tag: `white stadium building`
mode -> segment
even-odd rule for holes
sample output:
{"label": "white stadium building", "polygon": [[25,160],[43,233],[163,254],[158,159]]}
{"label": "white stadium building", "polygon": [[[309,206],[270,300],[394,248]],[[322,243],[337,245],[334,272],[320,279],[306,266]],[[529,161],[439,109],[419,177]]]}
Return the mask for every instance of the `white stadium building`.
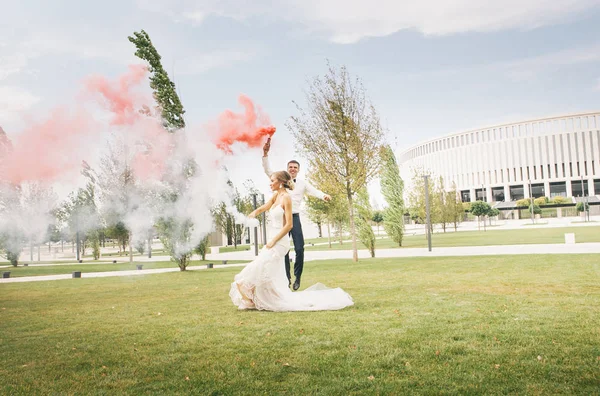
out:
{"label": "white stadium building", "polygon": [[413,169],[420,169],[437,177],[442,176],[448,190],[454,182],[464,203],[482,199],[501,208],[514,208],[514,201],[525,198],[546,196],[550,198],[556,196],[574,197],[576,202],[578,197],[586,196],[591,205],[600,201],[596,195],[600,195],[600,112],[593,112],[530,120],[515,123],[498,125],[454,134],[423,142],[401,153],[399,160],[402,176],[409,190]]}

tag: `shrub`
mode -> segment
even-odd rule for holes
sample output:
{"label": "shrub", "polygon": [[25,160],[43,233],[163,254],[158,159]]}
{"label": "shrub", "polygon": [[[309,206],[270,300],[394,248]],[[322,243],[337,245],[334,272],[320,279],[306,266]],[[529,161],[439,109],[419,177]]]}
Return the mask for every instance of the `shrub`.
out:
{"label": "shrub", "polygon": [[519,200],[516,202],[516,206],[519,207],[527,207],[531,204],[530,199],[526,198]]}
{"label": "shrub", "polygon": [[531,213],[533,207],[533,213],[537,215],[542,213],[541,207],[535,204],[534,205],[530,205],[528,209],[529,213]]}
{"label": "shrub", "polygon": [[556,196],[552,198],[551,202],[554,204],[567,204],[572,202],[572,199],[568,197],[558,196]]}
{"label": "shrub", "polygon": [[582,202],[578,202],[576,205],[576,209],[578,213],[586,211],[589,211],[589,204]]}
{"label": "shrub", "polygon": [[547,197],[543,196],[545,197],[539,197],[535,199],[534,200],[534,204],[538,206],[542,206],[547,205],[549,201]]}

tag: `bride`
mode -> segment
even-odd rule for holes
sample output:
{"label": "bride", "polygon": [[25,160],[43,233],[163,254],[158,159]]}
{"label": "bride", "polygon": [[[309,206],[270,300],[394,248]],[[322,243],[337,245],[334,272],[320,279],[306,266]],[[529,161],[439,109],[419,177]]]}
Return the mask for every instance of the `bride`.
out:
{"label": "bride", "polygon": [[287,190],[293,190],[294,184],[289,173],[285,171],[279,171],[272,174],[270,186],[274,194],[270,200],[249,215],[253,218],[265,211],[269,210],[271,221],[271,239],[261,251],[257,257],[235,276],[229,294],[234,304],[241,310],[248,309],[275,311],[302,311],[337,310],[353,305],[353,299],[340,288],[330,289],[319,283],[301,292],[292,292],[289,288],[287,277],[285,273],[284,258],[290,247],[288,234],[292,227],[292,202]]}

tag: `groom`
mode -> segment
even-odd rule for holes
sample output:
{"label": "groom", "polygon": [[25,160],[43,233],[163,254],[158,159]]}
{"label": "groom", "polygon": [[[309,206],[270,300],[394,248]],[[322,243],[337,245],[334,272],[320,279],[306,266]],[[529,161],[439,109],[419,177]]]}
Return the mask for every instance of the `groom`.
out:
{"label": "groom", "polygon": [[[313,196],[328,201],[332,200],[330,196],[320,191],[307,182],[301,179],[297,179],[300,165],[296,160],[290,160],[287,165],[287,170],[295,183],[295,188],[289,192],[292,202],[293,227],[290,232],[293,241],[295,253],[295,260],[294,269],[295,281],[293,285],[293,291],[299,290],[304,261],[304,241],[301,223],[299,213],[302,199],[305,194]],[[262,160],[264,171],[269,178],[272,173],[268,159],[268,153],[270,149],[270,139],[269,137],[263,148],[263,156]],[[289,251],[285,257],[285,264],[286,274],[290,285],[291,283],[290,264]]]}

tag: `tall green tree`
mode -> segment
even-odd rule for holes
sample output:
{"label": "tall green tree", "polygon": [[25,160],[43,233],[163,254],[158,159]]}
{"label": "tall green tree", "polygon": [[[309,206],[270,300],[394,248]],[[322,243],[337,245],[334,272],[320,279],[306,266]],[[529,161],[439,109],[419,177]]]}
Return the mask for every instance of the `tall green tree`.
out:
{"label": "tall green tree", "polygon": [[403,194],[404,192],[404,185],[394,153],[390,146],[385,146],[382,150],[382,165],[380,178],[381,192],[388,205],[384,210],[383,215],[383,222],[385,231],[392,240],[401,247],[404,233],[404,221],[403,217],[405,211]]}
{"label": "tall green tree", "polygon": [[164,69],[161,62],[161,57],[152,42],[147,32],[142,30],[139,32],[134,32],[132,36],[128,36],[129,41],[133,43],[136,47],[135,55],[149,63],[149,70],[152,74],[150,78],[150,86],[154,92],[154,97],[161,110],[165,126],[171,130],[185,128],[184,116],[185,112],[176,90],[175,84],[173,83]]}
{"label": "tall green tree", "polygon": [[[413,171],[413,176],[411,180],[411,189],[409,193],[409,211],[411,218],[421,224],[426,224],[426,210],[425,187],[424,177],[426,174],[423,169],[415,168]],[[435,183],[435,177],[431,176],[428,179],[428,190],[429,198],[431,223],[430,232],[433,232],[433,225],[435,222],[437,217],[436,200],[434,199]]]}
{"label": "tall green tree", "polygon": [[373,213],[371,205],[369,201],[369,195],[366,187],[357,193],[355,202],[357,215],[356,222],[359,240],[366,246],[370,253],[371,257],[375,257],[376,238],[371,225],[371,220]]}
{"label": "tall green tree", "polygon": [[446,203],[450,206],[451,220],[454,226],[455,231],[457,231],[458,225],[463,220],[465,209],[463,204],[458,193],[455,182],[452,185],[452,189],[446,193]]}
{"label": "tall green tree", "polygon": [[322,176],[328,180],[327,184],[333,186],[331,191],[343,191],[348,202],[350,231],[352,239],[353,261],[358,261],[354,197],[362,189],[378,174],[381,161],[379,153],[384,141],[384,136],[377,111],[367,98],[365,90],[360,80],[352,78],[345,67],[337,68],[330,66],[328,72],[324,77],[316,77],[311,83],[306,94],[306,107],[302,108],[298,105],[299,116],[292,117],[288,125],[297,141],[299,150],[309,161],[311,168],[322,171]]}
{"label": "tall green tree", "polygon": [[[161,57],[151,41],[149,35],[142,29],[127,38],[136,46],[135,55],[149,63],[149,70],[152,74],[150,78],[150,86],[154,92],[154,97],[161,111],[164,126],[168,131],[172,132],[185,127],[184,115],[185,111],[176,90],[175,84],[171,81],[161,62]],[[156,229],[164,246],[171,254],[171,259],[176,262],[182,271],[186,270],[194,247],[191,238],[194,225],[190,218],[183,216],[170,215],[157,218],[156,223]],[[175,158],[180,164],[171,168],[173,173],[165,176],[168,186],[160,195],[162,199],[162,205],[166,208],[175,209],[178,201],[184,194],[189,187],[187,181],[197,170],[197,166],[191,158]],[[172,213],[178,210],[171,210]]]}

